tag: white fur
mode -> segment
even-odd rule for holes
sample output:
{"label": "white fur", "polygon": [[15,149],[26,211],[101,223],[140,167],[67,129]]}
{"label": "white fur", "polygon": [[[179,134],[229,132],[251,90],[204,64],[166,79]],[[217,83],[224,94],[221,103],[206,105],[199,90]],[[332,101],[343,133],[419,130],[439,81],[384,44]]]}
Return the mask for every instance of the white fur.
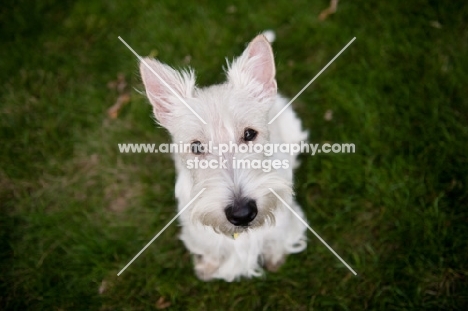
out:
{"label": "white fur", "polygon": [[[247,277],[262,275],[262,264],[269,266],[279,266],[287,254],[299,252],[306,248],[305,226],[267,189],[272,188],[303,218],[303,213],[293,198],[292,185],[292,170],[297,164],[296,155],[278,153],[268,159],[290,160],[289,169],[272,170],[269,174],[257,169],[234,169],[230,164],[233,159],[267,159],[264,154],[225,153],[221,156],[228,161],[228,169],[189,170],[186,165],[187,161],[196,157],[200,159],[218,159],[218,154],[180,154],[174,154],[177,177],[175,191],[180,211],[202,188],[207,188],[180,217],[182,228],[180,237],[190,252],[194,254],[195,270],[198,277],[204,280],[216,278],[232,281],[242,276]],[[155,116],[159,123],[168,129],[175,143],[190,143],[194,141],[217,144],[234,142],[239,144],[245,128],[253,128],[259,133],[254,143],[296,143],[307,139],[307,133],[302,130],[301,123],[291,108],[286,109],[271,125],[267,124],[288,102],[276,93],[275,69],[272,51],[268,41],[260,34],[249,45],[241,56],[228,65],[226,83],[205,88],[197,88],[193,71],[179,72],[153,59],[144,59],[189,106],[208,123],[204,125],[143,63],[140,67],[148,98],[153,106]],[[234,195],[255,199],[258,207],[257,217],[246,227],[236,227],[227,220],[223,209],[232,202]],[[233,239],[234,232],[239,234],[237,239]]]}
{"label": "white fur", "polygon": [[263,32],[263,34],[270,43],[273,43],[275,41],[276,37],[276,35],[274,31],[272,30],[267,30]]}

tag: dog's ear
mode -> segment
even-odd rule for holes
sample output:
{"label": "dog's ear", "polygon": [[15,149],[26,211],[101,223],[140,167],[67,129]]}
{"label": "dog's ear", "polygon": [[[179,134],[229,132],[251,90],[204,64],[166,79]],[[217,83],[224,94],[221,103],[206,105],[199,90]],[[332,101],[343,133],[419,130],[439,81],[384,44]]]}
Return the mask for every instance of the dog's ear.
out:
{"label": "dog's ear", "polygon": [[[237,87],[251,88],[254,93],[254,96],[259,97],[262,99],[270,98],[276,95],[277,87],[275,76],[275,68],[273,52],[270,44],[264,35],[259,35],[253,39],[240,57],[234,60],[232,64],[228,66],[227,74],[229,82],[233,84]],[[251,87],[255,85],[259,87],[256,90]]]}
{"label": "dog's ear", "polygon": [[147,96],[153,107],[154,114],[158,122],[163,126],[167,128],[171,123],[176,114],[176,110],[183,105],[184,100],[192,97],[195,86],[195,76],[193,71],[177,71],[166,65],[156,60],[148,58],[144,58],[140,64],[140,71],[143,83],[145,87]]}

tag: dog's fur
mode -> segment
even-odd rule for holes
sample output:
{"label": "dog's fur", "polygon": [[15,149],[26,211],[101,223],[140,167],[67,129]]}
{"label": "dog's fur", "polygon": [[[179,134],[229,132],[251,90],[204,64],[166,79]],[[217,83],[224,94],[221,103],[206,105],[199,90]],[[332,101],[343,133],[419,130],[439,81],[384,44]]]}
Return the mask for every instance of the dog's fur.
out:
{"label": "dog's fur", "polygon": [[[267,159],[263,153],[223,153],[222,158],[228,160],[228,169],[188,169],[185,162],[196,157],[203,159],[218,159],[218,154],[206,152],[200,155],[189,153],[174,154],[177,177],[175,191],[180,211],[201,189],[207,188],[180,217],[182,228],[181,239],[194,257],[195,272],[202,281],[216,278],[231,281],[242,276],[247,277],[262,275],[262,265],[273,272],[283,263],[287,254],[299,252],[306,248],[305,226],[288,210],[268,188],[273,188],[302,218],[303,213],[293,198],[292,188],[293,168],[297,165],[296,156],[282,153],[274,154],[270,159],[289,160],[290,168],[276,170],[266,173],[260,169],[236,169],[230,164],[233,159]],[[270,44],[263,35],[258,35],[248,46],[242,55],[229,64],[227,70],[227,82],[204,88],[196,88],[194,71],[178,71],[153,59],[143,59],[162,79],[164,83],[142,62],[140,68],[143,81],[157,121],[170,132],[174,143],[190,144],[195,141],[206,143],[211,140],[214,145],[232,142],[243,145],[242,137],[246,127],[258,131],[254,144],[277,143],[297,143],[307,139],[307,133],[302,130],[301,122],[289,106],[270,126],[268,122],[287,104],[286,100],[277,94],[274,59]],[[255,199],[259,214],[246,226],[235,226],[226,219],[225,207],[242,198]],[[207,124],[203,124],[181,101],[179,95]],[[167,86],[177,92],[177,97]]]}

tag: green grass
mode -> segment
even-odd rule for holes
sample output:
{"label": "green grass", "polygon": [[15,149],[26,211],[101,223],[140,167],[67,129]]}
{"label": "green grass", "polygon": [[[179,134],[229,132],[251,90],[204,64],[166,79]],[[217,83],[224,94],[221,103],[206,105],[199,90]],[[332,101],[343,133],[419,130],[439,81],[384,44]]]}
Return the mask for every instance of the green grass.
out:
{"label": "green grass", "polygon": [[[169,1],[49,1],[36,2],[9,1],[0,8],[0,203],[0,310],[152,310],[168,301],[168,310],[459,310],[468,305],[468,208],[468,106],[466,82],[468,78],[468,8],[459,1],[340,1],[337,13],[321,23],[316,17],[329,1],[286,1],[263,4],[246,1],[224,4],[205,1],[189,4],[175,4]],[[155,55],[164,62],[180,68],[188,64],[196,69],[200,86],[223,81],[222,65],[243,51],[246,43],[264,29],[275,29],[278,39],[274,44],[279,89],[287,96],[292,97],[354,36],[358,39],[293,103],[313,142],[354,142],[358,148],[355,155],[302,156],[302,166],[296,175],[295,191],[311,225],[360,274],[356,278],[310,233],[307,251],[290,257],[280,271],[264,278],[231,283],[219,281],[204,283],[195,279],[189,255],[177,237],[178,226],[173,225],[118,278],[116,273],[176,214],[173,187],[175,173],[169,155],[119,155],[117,142],[169,142],[167,132],[155,126],[146,99],[136,91],[143,89],[137,70],[137,60],[116,37],[121,36],[141,55]],[[131,88],[131,101],[113,121],[105,113],[118,96],[105,86],[122,72]],[[333,110],[333,119],[327,122],[323,116],[327,110]],[[98,293],[104,281],[106,289]]]}

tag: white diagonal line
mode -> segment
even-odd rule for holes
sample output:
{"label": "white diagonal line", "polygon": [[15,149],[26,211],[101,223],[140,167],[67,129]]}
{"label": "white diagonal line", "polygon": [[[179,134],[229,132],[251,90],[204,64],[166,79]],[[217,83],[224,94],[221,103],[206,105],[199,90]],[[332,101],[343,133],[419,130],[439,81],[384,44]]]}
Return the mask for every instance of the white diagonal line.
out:
{"label": "white diagonal line", "polygon": [[207,123],[189,106],[183,98],[181,98],[178,93],[174,91],[164,79],[162,79],[160,75],[151,68],[142,57],[137,54],[119,35],[119,40],[121,40],[124,45],[139,59],[152,73],[156,75],[161,82],[182,102],[202,123],[206,125]]}
{"label": "white diagonal line", "polygon": [[269,188],[270,191],[287,207],[315,236],[333,253],[354,275],[358,275],[357,274],[340,256],[322,239],[305,221],[287,204],[273,189]]}
{"label": "white diagonal line", "polygon": [[277,115],[270,120],[268,124],[270,124],[274,122],[274,120],[290,106],[295,99],[301,95],[303,91],[309,87],[318,77],[321,74],[329,67],[330,64],[334,62],[347,47],[349,47],[356,38],[355,36],[335,57],[312,79],[307,85],[303,87],[301,91],[293,98],[289,101],[289,102],[281,111],[277,113]]}
{"label": "white diagonal line", "polygon": [[174,217],[172,219],[152,240],[134,257],[117,275],[118,276],[126,270],[130,264],[131,264],[149,247],[151,243],[155,241],[175,220],[177,218],[199,197],[206,188],[203,188],[183,209]]}

